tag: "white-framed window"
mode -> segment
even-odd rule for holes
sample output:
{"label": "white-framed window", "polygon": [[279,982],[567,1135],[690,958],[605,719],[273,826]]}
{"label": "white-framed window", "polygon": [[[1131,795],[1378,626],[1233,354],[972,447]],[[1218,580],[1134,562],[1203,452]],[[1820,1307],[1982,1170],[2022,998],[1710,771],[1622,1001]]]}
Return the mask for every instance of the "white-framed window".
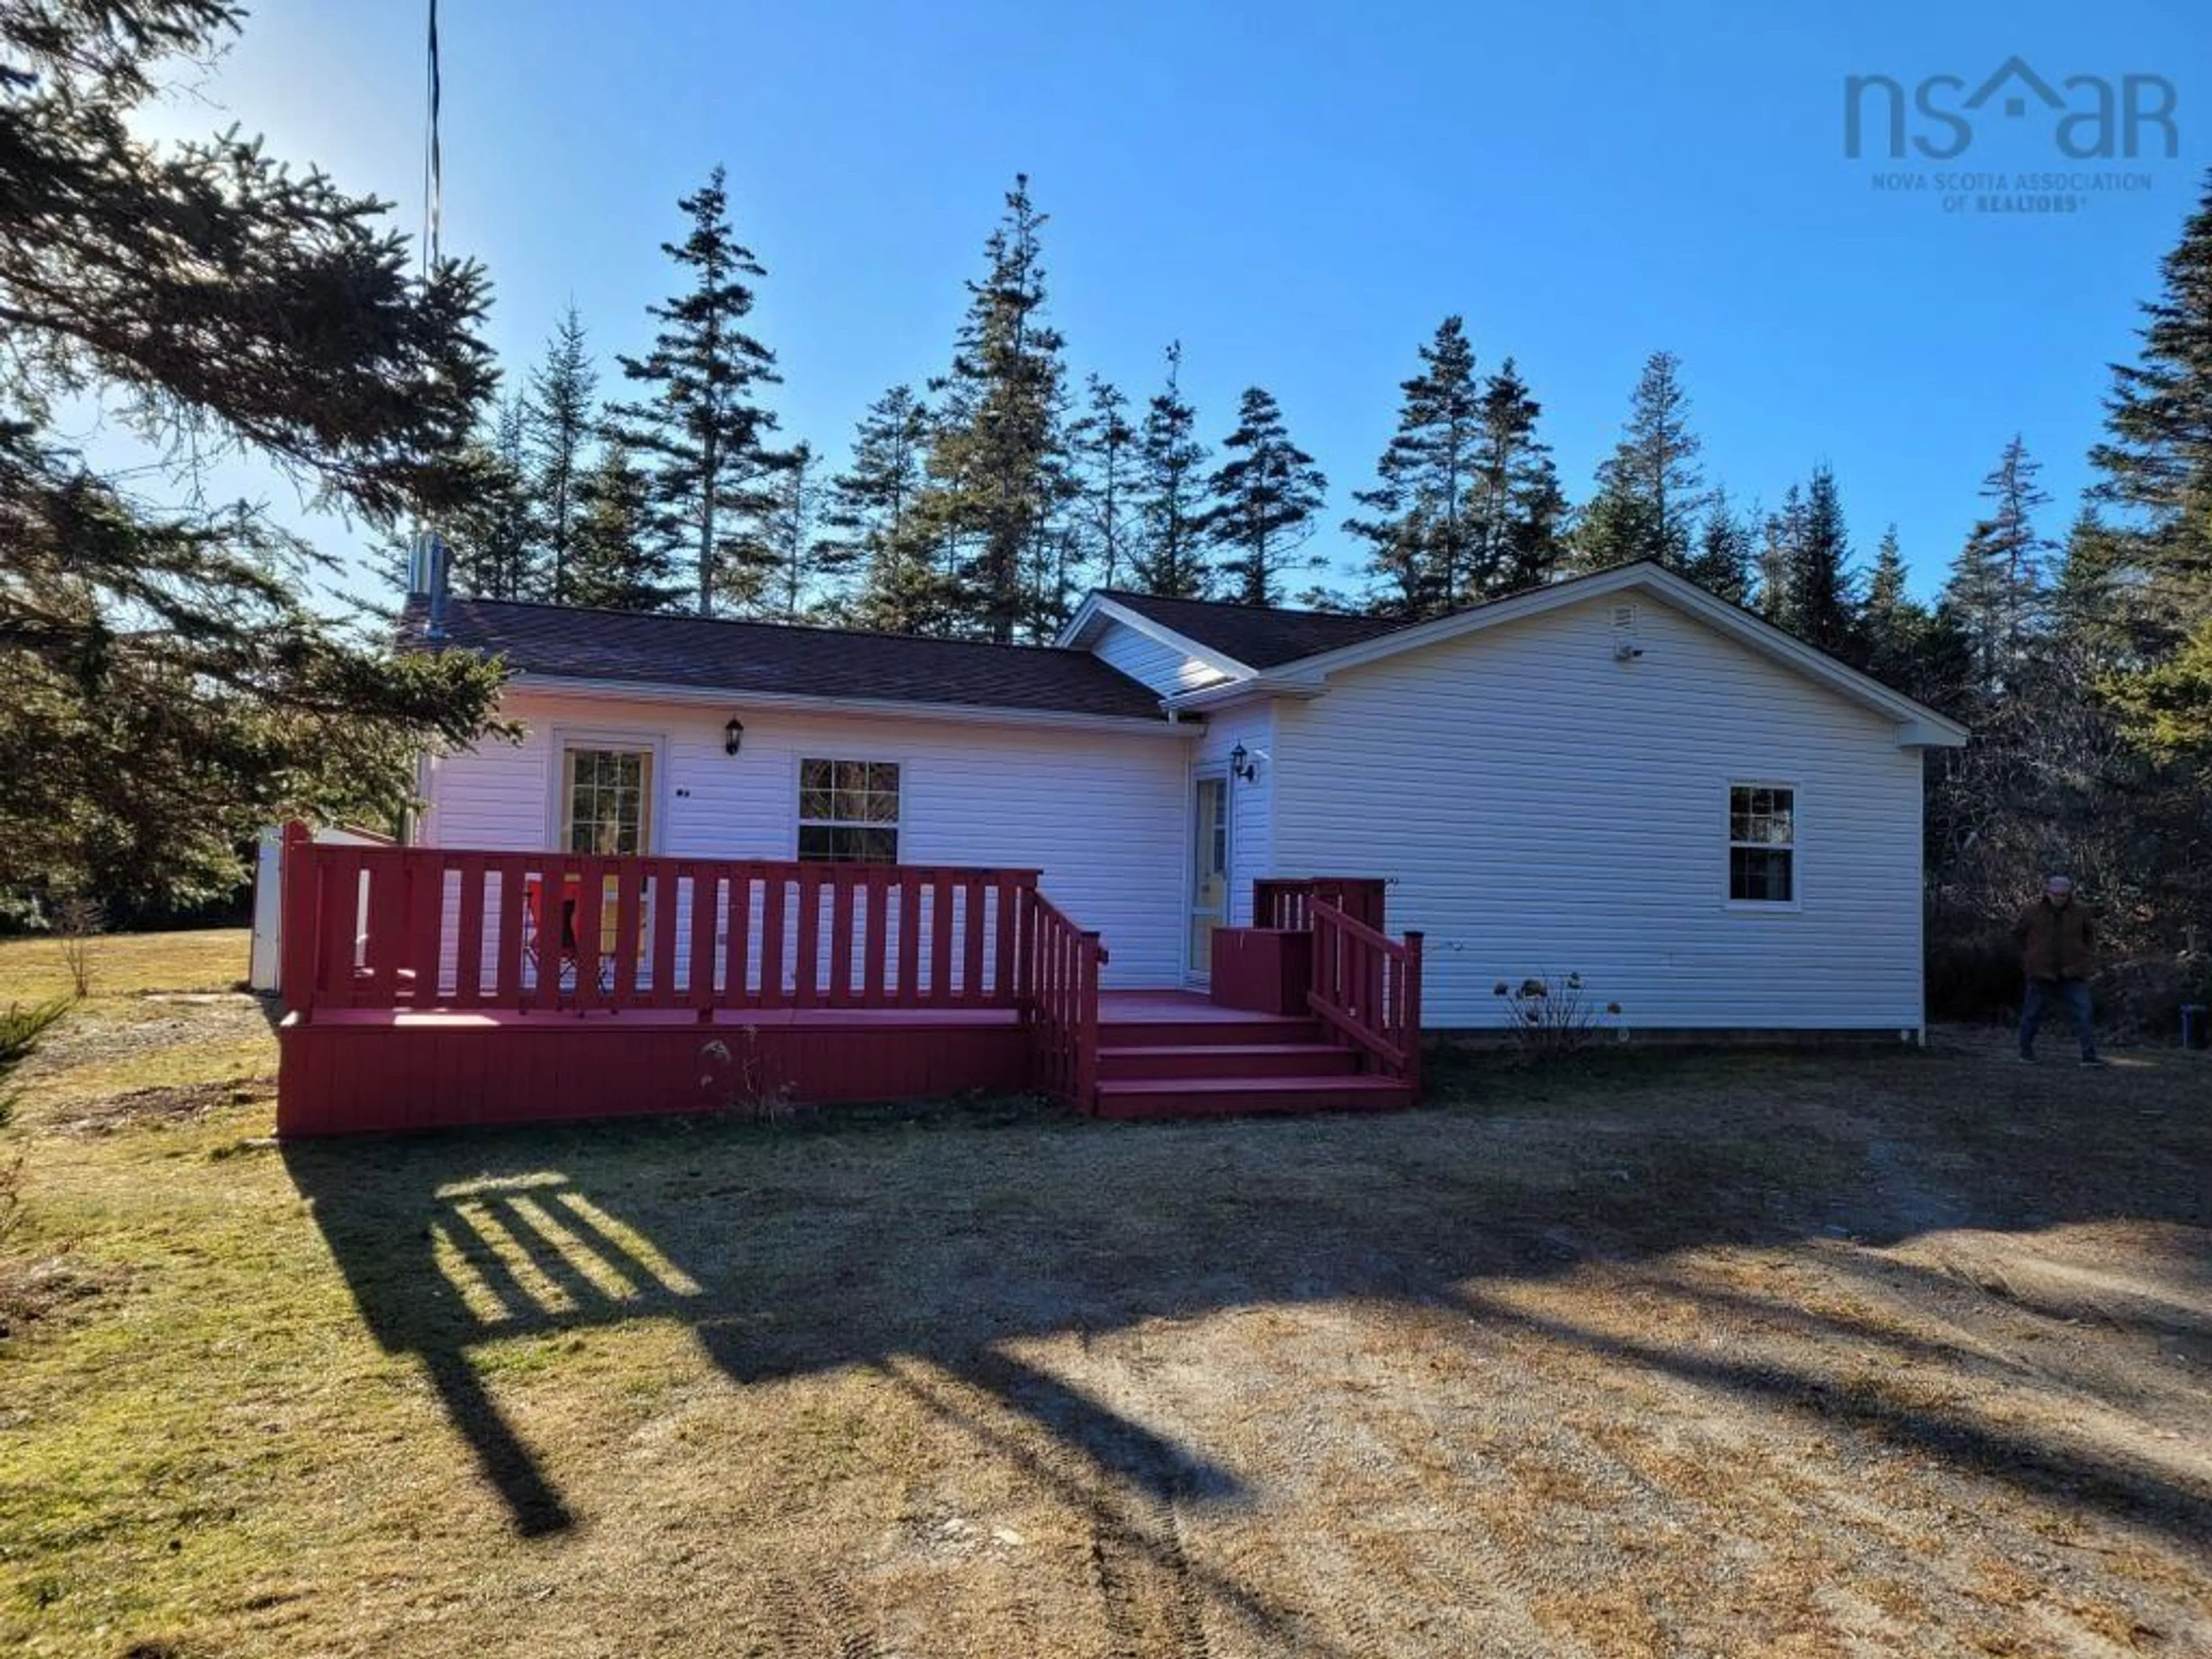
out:
{"label": "white-framed window", "polygon": [[799,763],[797,854],[800,860],[836,862],[893,863],[898,862],[902,770],[900,763],[805,757]]}
{"label": "white-framed window", "polygon": [[559,845],[562,851],[592,854],[646,854],[653,848],[655,754],[651,747],[625,746],[581,738],[562,744],[560,793],[558,797]]}
{"label": "white-framed window", "polygon": [[1732,904],[1794,908],[1798,899],[1796,788],[1790,784],[1733,782],[1729,785],[1728,901]]}

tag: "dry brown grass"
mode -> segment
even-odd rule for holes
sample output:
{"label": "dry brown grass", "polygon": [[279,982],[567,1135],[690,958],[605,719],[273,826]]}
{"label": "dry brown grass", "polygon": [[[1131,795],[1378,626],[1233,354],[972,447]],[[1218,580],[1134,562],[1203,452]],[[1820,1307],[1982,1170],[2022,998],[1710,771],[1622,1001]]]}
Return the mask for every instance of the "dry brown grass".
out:
{"label": "dry brown grass", "polygon": [[251,1004],[161,999],[227,982],[243,940],[156,973],[116,941],[86,1006],[25,1074],[33,1248],[92,1289],[0,1350],[0,1648],[76,1655],[2185,1655],[2212,1651],[2212,1074],[2201,1057],[2123,1049],[2107,1074],[2007,1066],[1996,1042],[1954,1034],[1936,1052],[1609,1053],[1571,1071],[1525,1073],[1473,1056],[1438,1066],[1439,1107],[1394,1118],[1139,1127],[1078,1124],[1013,1105],[863,1112],[771,1130],[699,1121],[272,1148]]}

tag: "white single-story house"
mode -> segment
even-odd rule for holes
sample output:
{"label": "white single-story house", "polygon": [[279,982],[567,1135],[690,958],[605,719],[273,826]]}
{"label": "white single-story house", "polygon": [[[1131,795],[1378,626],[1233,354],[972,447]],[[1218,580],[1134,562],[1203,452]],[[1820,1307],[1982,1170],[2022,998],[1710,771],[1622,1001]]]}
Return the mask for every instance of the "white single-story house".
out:
{"label": "white single-story house", "polygon": [[[1050,901],[1104,941],[1108,988],[1189,987],[1206,980],[1214,930],[1249,923],[1255,878],[1331,872],[1386,878],[1390,926],[1425,933],[1425,1024],[1432,1030],[1496,1027],[1495,982],[1574,971],[1626,1029],[1918,1031],[1923,1024],[1922,751],[1964,743],[1961,726],[1658,566],[1637,563],[1420,623],[1093,592],[1051,646],[1011,646],[456,598],[445,609],[442,647],[499,654],[512,670],[502,707],[524,736],[425,759],[416,842],[437,848],[1034,867]],[[426,612],[414,601],[408,625],[420,644]]]}

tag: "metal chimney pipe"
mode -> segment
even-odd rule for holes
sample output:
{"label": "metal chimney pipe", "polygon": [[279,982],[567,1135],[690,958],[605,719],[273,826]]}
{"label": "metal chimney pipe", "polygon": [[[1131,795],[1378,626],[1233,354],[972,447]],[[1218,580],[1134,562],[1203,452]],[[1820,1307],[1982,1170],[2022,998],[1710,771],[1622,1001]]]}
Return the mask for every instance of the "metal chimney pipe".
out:
{"label": "metal chimney pipe", "polygon": [[449,551],[441,537],[432,529],[417,530],[410,543],[409,565],[409,597],[426,599],[428,614],[423,637],[434,643],[446,638],[449,581]]}

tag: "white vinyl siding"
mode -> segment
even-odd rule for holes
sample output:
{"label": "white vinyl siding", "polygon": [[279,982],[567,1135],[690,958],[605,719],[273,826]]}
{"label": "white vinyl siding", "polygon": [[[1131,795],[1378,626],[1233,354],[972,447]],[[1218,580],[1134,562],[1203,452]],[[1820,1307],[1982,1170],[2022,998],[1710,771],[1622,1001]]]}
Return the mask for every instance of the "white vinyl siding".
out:
{"label": "white vinyl siding", "polygon": [[[1905,1029],[1922,1023],[1920,860],[1922,765],[1919,752],[1899,748],[1895,724],[1748,651],[1656,599],[1638,595],[1634,660],[1617,660],[1610,604],[1601,598],[1340,672],[1321,699],[1276,705],[1273,861],[1281,870],[1397,877],[1388,902],[1390,929],[1425,931],[1425,1016],[1432,1028],[1495,1026],[1494,981],[1578,969],[1598,1002],[1620,1001],[1629,1028]],[[1731,905],[1726,882],[1728,787],[1772,779],[1796,789],[1796,903]]]}
{"label": "white vinyl siding", "polygon": [[1229,678],[1210,664],[1116,620],[1107,619],[1091,649],[1093,653],[1125,674],[1164,695],[1193,690],[1221,682]]}
{"label": "white vinyl siding", "polygon": [[[1175,984],[1182,971],[1189,743],[1170,738],[898,718],[811,714],[730,704],[665,705],[623,699],[509,692],[503,710],[526,726],[519,745],[490,741],[477,750],[441,758],[433,765],[422,838],[429,845],[532,851],[547,845],[549,803],[559,781],[548,740],[553,727],[586,729],[601,744],[628,730],[659,744],[653,836],[659,854],[787,860],[797,854],[799,762],[814,757],[858,757],[900,766],[900,858],[909,864],[1040,868],[1044,892],[1082,927],[1100,930],[1110,955],[1106,982],[1121,987]],[[741,754],[726,755],[723,725],[738,710],[746,723]]]}

